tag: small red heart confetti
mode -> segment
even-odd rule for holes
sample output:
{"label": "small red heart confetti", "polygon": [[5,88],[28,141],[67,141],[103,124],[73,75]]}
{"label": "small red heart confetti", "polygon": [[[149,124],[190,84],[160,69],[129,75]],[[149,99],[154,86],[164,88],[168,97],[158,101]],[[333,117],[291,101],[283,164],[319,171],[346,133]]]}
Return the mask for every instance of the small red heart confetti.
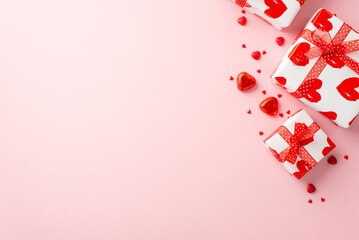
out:
{"label": "small red heart confetti", "polygon": [[251,110],[248,110],[247,113],[250,114],[251,114]]}
{"label": "small red heart confetti", "polygon": [[280,98],[283,96],[280,94],[277,95],[279,99]]}
{"label": "small red heart confetti", "polygon": [[237,78],[237,86],[238,90],[243,91],[249,90],[249,89],[253,88],[256,84],[256,79],[252,76],[249,74],[245,72],[243,72],[239,74]]}
{"label": "small red heart confetti", "polygon": [[285,113],[290,114],[292,112],[289,110]]}
{"label": "small red heart confetti", "polygon": [[307,192],[310,193],[312,193],[316,191],[316,187],[312,184],[308,184],[307,188]]}
{"label": "small red heart confetti", "polygon": [[344,159],[348,160],[350,158],[348,157],[350,156],[346,155],[345,154]]}
{"label": "small red heart confetti", "polygon": [[334,156],[330,156],[327,161],[329,164],[333,165],[337,164],[337,158]]}
{"label": "small red heart confetti", "polygon": [[267,54],[267,53],[264,49],[262,52],[263,55]]}
{"label": "small red heart confetti", "polygon": [[233,76],[230,76],[230,80],[233,81],[234,80]]}
{"label": "small red heart confetti", "polygon": [[247,12],[244,10],[240,11],[244,14]]}
{"label": "small red heart confetti", "polygon": [[261,55],[262,54],[258,51],[256,51],[251,54],[251,55],[253,59],[258,60],[260,59]]}
{"label": "small red heart confetti", "polygon": [[278,112],[278,102],[277,98],[273,97],[269,97],[262,101],[259,106],[262,111],[263,112],[271,116],[275,116]]}
{"label": "small red heart confetti", "polygon": [[261,131],[259,131],[259,135],[263,135],[264,133]]}
{"label": "small red heart confetti", "polygon": [[321,202],[325,202],[325,198],[321,198]]}
{"label": "small red heart confetti", "polygon": [[242,48],[246,48],[246,44],[244,44],[243,43]]}
{"label": "small red heart confetti", "polygon": [[266,94],[266,90],[263,90],[262,92],[265,96]]}
{"label": "small red heart confetti", "polygon": [[280,113],[279,116],[283,118],[284,114],[283,116],[283,113]]}
{"label": "small red heart confetti", "polygon": [[283,46],[285,39],[283,37],[279,37],[277,38],[276,38],[275,42],[276,40],[276,42],[279,46]]}
{"label": "small red heart confetti", "polygon": [[312,199],[309,199],[308,202],[309,203],[311,204],[312,203]]}
{"label": "small red heart confetti", "polygon": [[247,21],[246,17],[244,16],[241,17],[237,19],[238,24],[243,25],[245,25]]}
{"label": "small red heart confetti", "polygon": [[261,69],[258,69],[257,72],[260,73],[261,73]]}

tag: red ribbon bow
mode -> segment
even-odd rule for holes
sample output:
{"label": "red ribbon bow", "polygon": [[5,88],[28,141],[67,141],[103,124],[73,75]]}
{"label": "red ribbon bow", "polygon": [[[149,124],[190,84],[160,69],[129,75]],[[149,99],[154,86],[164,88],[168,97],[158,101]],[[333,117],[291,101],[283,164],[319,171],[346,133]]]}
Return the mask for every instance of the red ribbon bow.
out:
{"label": "red ribbon bow", "polygon": [[286,127],[282,126],[278,129],[277,133],[287,142],[289,146],[280,153],[278,155],[278,160],[283,163],[286,161],[293,164],[297,161],[298,156],[303,160],[309,163],[312,167],[316,165],[317,162],[313,158],[304,147],[305,146],[314,141],[314,135],[320,128],[314,121],[309,127],[305,124],[296,122],[295,125],[294,134],[292,134]]}
{"label": "red ribbon bow", "polygon": [[[320,29],[313,31],[306,29],[301,33],[299,37],[303,38],[311,43],[315,45],[303,56],[309,59],[319,57],[319,58],[306,77],[296,92],[292,93],[295,97],[300,98],[305,97],[310,90],[314,83],[313,79],[317,79],[328,64],[334,68],[341,68],[346,66],[353,70],[355,73],[359,74],[359,63],[346,54],[359,51],[359,40],[344,41],[351,31],[352,29],[350,26],[344,23],[334,38],[331,38],[329,33]],[[295,59],[294,63],[296,62],[300,62],[304,59]]]}

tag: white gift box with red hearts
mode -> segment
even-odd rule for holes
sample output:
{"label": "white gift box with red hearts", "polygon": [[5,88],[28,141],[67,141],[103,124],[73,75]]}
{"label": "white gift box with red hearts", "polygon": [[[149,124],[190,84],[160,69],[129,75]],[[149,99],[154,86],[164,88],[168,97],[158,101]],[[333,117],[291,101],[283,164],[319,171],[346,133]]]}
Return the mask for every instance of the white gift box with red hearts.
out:
{"label": "white gift box with red hearts", "polygon": [[276,28],[280,30],[283,28],[288,27],[292,22],[295,17],[303,4],[305,0],[232,0],[237,4],[252,13],[258,16],[268,22]]}
{"label": "white gift box with red hearts", "polygon": [[285,122],[263,142],[266,146],[289,173],[298,179],[300,179],[336,147],[336,146],[324,132],[304,110],[300,110],[291,117]]}
{"label": "white gift box with red hearts", "polygon": [[309,22],[294,44],[292,45],[272,76],[271,80],[284,88],[295,97],[299,99],[307,105],[328,117],[338,125],[345,128],[349,127],[359,112],[359,34],[348,25],[331,13],[325,9],[320,9]]}

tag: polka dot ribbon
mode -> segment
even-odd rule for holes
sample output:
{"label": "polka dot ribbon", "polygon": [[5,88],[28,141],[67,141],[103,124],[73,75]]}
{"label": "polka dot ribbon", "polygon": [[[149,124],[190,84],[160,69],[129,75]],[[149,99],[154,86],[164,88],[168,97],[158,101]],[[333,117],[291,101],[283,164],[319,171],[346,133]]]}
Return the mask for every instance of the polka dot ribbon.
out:
{"label": "polka dot ribbon", "polygon": [[244,8],[247,2],[247,0],[235,0],[235,3],[242,7],[243,8]]}
{"label": "polka dot ribbon", "polygon": [[309,127],[305,124],[296,122],[295,125],[294,135],[284,126],[280,126],[277,132],[288,144],[289,146],[280,153],[278,155],[278,160],[282,163],[286,161],[292,164],[296,162],[298,156],[312,167],[316,165],[317,162],[315,160],[308,152],[305,148],[305,146],[314,141],[314,135],[320,128],[314,121]]}
{"label": "polka dot ribbon", "polygon": [[329,33],[319,29],[312,31],[306,29],[298,36],[305,39],[315,45],[303,57],[307,57],[308,59],[319,58],[306,77],[296,92],[292,93],[292,95],[298,98],[305,97],[310,90],[314,83],[313,79],[317,79],[328,64],[334,68],[341,68],[345,65],[359,75],[359,63],[346,55],[349,53],[359,51],[359,40],[348,41],[344,42],[346,38],[352,30],[350,26],[344,23],[334,38],[332,39]]}

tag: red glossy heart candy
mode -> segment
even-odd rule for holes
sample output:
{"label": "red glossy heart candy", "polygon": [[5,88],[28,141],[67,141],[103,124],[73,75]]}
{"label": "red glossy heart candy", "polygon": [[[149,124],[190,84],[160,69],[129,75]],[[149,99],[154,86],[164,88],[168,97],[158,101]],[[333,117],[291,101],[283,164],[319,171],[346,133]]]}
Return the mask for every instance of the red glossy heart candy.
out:
{"label": "red glossy heart candy", "polygon": [[246,17],[244,16],[243,16],[239,18],[238,17],[237,22],[241,25],[245,25],[247,21]]}
{"label": "red glossy heart candy", "polygon": [[274,97],[271,97],[267,98],[259,104],[261,110],[265,113],[269,115],[274,116],[278,113],[278,99]]}
{"label": "red glossy heart candy", "polygon": [[311,204],[312,203],[312,199],[309,199],[308,202],[309,203]]}
{"label": "red glossy heart candy", "polygon": [[249,90],[249,89],[253,88],[256,84],[256,79],[252,76],[249,74],[245,72],[243,72],[239,74],[237,78],[237,86],[238,90],[243,91]]}
{"label": "red glossy heart candy", "polygon": [[276,38],[275,42],[276,40],[276,42],[279,46],[283,46],[285,39],[283,37],[279,37],[277,38]]}
{"label": "red glossy heart candy", "polygon": [[312,193],[316,191],[316,187],[312,184],[308,184],[307,188],[307,192],[310,193]]}
{"label": "red glossy heart candy", "polygon": [[337,160],[335,156],[330,156],[327,161],[328,161],[329,164],[333,165],[337,164]]}
{"label": "red glossy heart candy", "polygon": [[251,55],[253,59],[258,60],[260,59],[261,55],[262,54],[258,51],[256,51],[251,54]]}

